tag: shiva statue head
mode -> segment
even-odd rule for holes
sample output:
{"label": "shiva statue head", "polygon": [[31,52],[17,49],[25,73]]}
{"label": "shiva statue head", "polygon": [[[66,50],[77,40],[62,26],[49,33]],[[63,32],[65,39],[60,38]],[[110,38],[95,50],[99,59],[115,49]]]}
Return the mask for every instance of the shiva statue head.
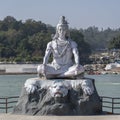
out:
{"label": "shiva statue head", "polygon": [[56,33],[53,39],[58,39],[59,38],[64,39],[68,40],[66,39],[70,39],[70,35],[68,23],[65,19],[65,16],[61,16],[59,21],[56,27]]}

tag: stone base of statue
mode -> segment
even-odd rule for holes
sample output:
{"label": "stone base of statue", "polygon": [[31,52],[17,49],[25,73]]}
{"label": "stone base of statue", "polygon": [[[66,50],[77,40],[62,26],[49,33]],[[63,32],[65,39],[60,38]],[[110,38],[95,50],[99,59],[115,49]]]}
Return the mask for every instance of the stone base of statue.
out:
{"label": "stone base of statue", "polygon": [[79,79],[77,80],[65,79],[57,79],[47,80],[43,80],[40,78],[31,78],[27,80],[26,80],[25,84],[23,88],[20,96],[18,102],[14,108],[13,113],[16,114],[38,115],[92,115],[101,114],[102,112],[102,105],[101,100],[96,90],[94,82],[96,82],[92,79],[88,78]]}

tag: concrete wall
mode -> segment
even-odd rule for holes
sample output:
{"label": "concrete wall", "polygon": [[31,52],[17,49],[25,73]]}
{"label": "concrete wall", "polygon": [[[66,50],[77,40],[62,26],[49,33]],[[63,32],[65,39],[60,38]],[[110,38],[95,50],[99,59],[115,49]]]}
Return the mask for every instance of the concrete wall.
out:
{"label": "concrete wall", "polygon": [[38,64],[0,64],[0,70],[5,72],[6,73],[37,73],[37,68]]}

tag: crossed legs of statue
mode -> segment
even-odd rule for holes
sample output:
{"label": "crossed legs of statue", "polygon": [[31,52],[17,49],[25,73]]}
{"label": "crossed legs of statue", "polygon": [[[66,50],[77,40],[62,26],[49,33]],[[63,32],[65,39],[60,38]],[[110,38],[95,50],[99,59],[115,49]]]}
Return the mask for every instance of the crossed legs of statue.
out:
{"label": "crossed legs of statue", "polygon": [[70,67],[69,68],[65,67],[64,66],[59,69],[56,70],[51,64],[48,64],[45,66],[41,64],[41,65],[38,66],[37,70],[40,77],[45,77],[49,79],[56,78],[79,78],[83,77],[84,69],[80,64],[80,66],[76,68],[76,65],[74,65]]}

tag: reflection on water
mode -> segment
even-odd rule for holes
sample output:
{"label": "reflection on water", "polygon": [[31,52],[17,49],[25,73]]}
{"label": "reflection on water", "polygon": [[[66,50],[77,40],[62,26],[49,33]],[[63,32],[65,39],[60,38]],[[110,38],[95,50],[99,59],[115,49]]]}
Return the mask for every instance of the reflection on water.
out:
{"label": "reflection on water", "polygon": [[[96,87],[97,90],[99,95],[102,96],[120,97],[120,75],[86,75],[86,77],[93,78],[95,79],[95,83]],[[0,75],[0,96],[8,96],[19,95],[21,91],[21,89],[26,79],[35,77],[38,75]]]}

